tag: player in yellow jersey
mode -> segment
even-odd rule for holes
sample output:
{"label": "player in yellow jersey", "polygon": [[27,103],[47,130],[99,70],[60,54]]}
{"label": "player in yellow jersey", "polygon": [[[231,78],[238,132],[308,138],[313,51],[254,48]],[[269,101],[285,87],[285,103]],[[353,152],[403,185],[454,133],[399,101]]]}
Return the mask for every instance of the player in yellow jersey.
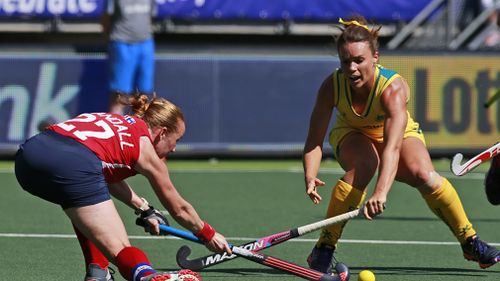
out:
{"label": "player in yellow jersey", "polygon": [[[323,152],[322,147],[333,109],[337,109],[336,123],[330,134],[330,141],[336,157],[345,173],[333,188],[327,212],[327,217],[335,216],[359,207],[365,198],[367,186],[378,170],[378,175],[373,192],[367,199],[363,211],[365,217],[370,220],[384,211],[387,195],[394,181],[400,181],[418,189],[429,207],[451,230],[462,246],[464,257],[469,260],[477,261],[482,268],[486,268],[500,261],[500,251],[480,240],[467,217],[457,192],[448,180],[437,173],[433,166],[418,124],[411,117],[407,110],[407,103],[410,97],[409,87],[406,81],[395,72],[378,65],[378,29],[370,29],[363,17],[357,16],[345,21],[340,20],[344,29],[337,39],[337,49],[340,60],[341,67],[326,78],[320,87],[310,121],[308,136],[304,148],[303,157],[306,191],[311,200],[317,205],[322,199],[316,189],[326,184],[317,177]],[[332,256],[345,224],[329,226],[323,229],[319,239],[308,258],[308,262],[311,268],[325,272],[331,271]]]}

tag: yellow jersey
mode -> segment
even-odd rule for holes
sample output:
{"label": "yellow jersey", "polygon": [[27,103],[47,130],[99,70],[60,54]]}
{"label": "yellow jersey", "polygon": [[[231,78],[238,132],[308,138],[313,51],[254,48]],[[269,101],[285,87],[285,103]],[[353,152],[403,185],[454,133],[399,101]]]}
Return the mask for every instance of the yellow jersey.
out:
{"label": "yellow jersey", "polygon": [[[383,142],[383,138],[385,117],[385,112],[383,111],[380,99],[383,92],[396,78],[401,76],[393,70],[386,69],[377,64],[375,72],[375,83],[370,93],[365,107],[363,112],[356,112],[352,104],[352,97],[351,88],[348,79],[339,68],[332,74],[333,84],[333,92],[336,102],[335,106],[337,110],[336,117],[336,122],[330,134],[330,142],[336,152],[340,143],[344,137],[353,132],[360,132],[376,142]],[[425,140],[417,122],[412,119],[407,110],[408,119],[404,137],[415,136],[422,140],[425,145]]]}

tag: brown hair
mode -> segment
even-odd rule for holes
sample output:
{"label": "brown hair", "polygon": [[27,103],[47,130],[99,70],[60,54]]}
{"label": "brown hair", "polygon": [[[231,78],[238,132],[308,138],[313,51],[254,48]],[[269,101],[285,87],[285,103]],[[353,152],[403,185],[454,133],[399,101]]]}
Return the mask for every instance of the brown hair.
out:
{"label": "brown hair", "polygon": [[351,17],[345,21],[339,20],[344,26],[339,28],[343,31],[336,39],[337,45],[337,50],[340,50],[341,46],[345,45],[346,43],[359,42],[368,42],[373,55],[377,51],[379,46],[378,39],[378,33],[381,27],[369,29],[366,20],[363,16],[357,15],[352,17]]}
{"label": "brown hair", "polygon": [[166,127],[170,130],[177,132],[178,128],[178,121],[180,120],[184,121],[184,115],[180,108],[171,102],[163,98],[159,98],[154,95],[151,101],[147,95],[139,93],[134,93],[129,99],[129,105],[134,115],[145,121],[149,128]]}

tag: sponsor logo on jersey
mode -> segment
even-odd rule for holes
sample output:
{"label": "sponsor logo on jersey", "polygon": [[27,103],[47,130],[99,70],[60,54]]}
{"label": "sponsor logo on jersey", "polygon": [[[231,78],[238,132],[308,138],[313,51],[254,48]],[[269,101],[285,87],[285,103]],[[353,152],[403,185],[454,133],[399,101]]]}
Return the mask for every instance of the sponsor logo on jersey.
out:
{"label": "sponsor logo on jersey", "polygon": [[124,117],[127,123],[130,124],[135,124],[136,122],[136,120],[132,117],[128,115],[125,115]]}

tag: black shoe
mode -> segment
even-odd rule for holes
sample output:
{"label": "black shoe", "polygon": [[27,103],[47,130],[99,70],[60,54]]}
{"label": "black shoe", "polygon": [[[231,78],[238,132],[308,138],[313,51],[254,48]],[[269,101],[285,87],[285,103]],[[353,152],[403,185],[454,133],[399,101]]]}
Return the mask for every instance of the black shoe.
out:
{"label": "black shoe", "polygon": [[308,264],[310,268],[324,273],[332,273],[332,263],[333,255],[335,248],[326,246],[317,247],[315,246],[310,254],[307,259]]}
{"label": "black shoe", "polygon": [[489,267],[499,262],[500,260],[500,251],[484,242],[480,240],[478,236],[474,235],[473,237],[468,238],[466,243],[462,245],[463,254],[465,259],[478,262],[480,267],[484,269]]}

